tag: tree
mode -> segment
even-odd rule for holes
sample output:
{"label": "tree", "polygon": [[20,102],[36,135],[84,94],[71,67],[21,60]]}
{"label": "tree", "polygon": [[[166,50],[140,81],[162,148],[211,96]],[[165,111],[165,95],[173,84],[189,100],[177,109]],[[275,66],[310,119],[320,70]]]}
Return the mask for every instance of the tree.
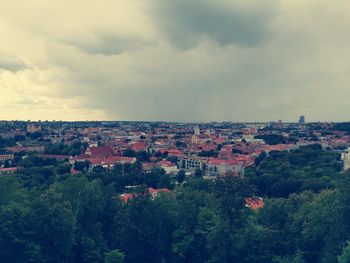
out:
{"label": "tree", "polygon": [[173,237],[172,250],[175,255],[175,262],[206,262],[209,258],[208,244],[212,234],[212,231],[217,222],[219,215],[215,200],[211,194],[204,190],[193,189],[189,184],[186,185],[177,192],[177,201],[179,206],[177,210],[178,214],[177,220],[178,224],[176,229],[173,233]]}
{"label": "tree", "polygon": [[49,189],[47,192],[43,193],[40,197],[33,201],[32,208],[29,215],[31,224],[31,229],[34,233],[32,240],[36,240],[41,249],[46,261],[49,262],[64,262],[69,256],[74,243],[74,236],[75,224],[70,204],[61,198],[63,197],[53,189]]}
{"label": "tree", "polygon": [[43,134],[39,131],[36,132],[27,134],[28,137],[30,137],[30,139],[35,140],[39,138],[43,137]]}
{"label": "tree", "polygon": [[90,164],[90,162],[88,161],[76,161],[74,164],[74,169],[78,171],[83,171],[89,168]]}
{"label": "tree", "polygon": [[165,188],[172,189],[173,187],[172,181],[170,176],[169,174],[165,174],[160,177],[159,182],[157,186],[159,188]]}
{"label": "tree", "polygon": [[242,150],[235,148],[232,149],[232,154],[244,154],[244,152]]}
{"label": "tree", "polygon": [[179,184],[183,183],[186,177],[186,174],[184,170],[180,170],[177,175],[177,181]]}
{"label": "tree", "polygon": [[147,263],[160,262],[164,262],[171,257],[171,242],[177,216],[177,210],[176,203],[171,195],[161,195],[153,200],[150,198],[147,189],[139,189],[134,198],[127,203],[120,211],[116,219],[115,236],[119,237],[116,243],[116,247],[120,248],[125,254],[125,258],[126,262],[143,262]]}
{"label": "tree", "polygon": [[60,175],[69,173],[71,169],[71,165],[69,164],[61,164],[56,168],[56,172]]}
{"label": "tree", "polygon": [[306,261],[304,260],[302,252],[299,249],[294,256],[288,257],[278,257],[278,256],[273,258],[273,263],[305,263]]}
{"label": "tree", "polygon": [[263,139],[267,144],[274,145],[279,144],[283,144],[287,143],[287,142],[286,138],[281,135],[272,134],[269,134],[265,135],[261,135],[255,136],[255,139]]}
{"label": "tree", "polygon": [[[0,176],[0,262],[12,263],[23,262],[53,263],[74,262],[138,262],[153,263],[176,262],[182,263],[189,262],[227,263],[231,262],[252,263],[294,263],[317,262],[326,263],[349,262],[350,248],[350,174],[342,172],[339,154],[322,148],[317,144],[286,152],[271,152],[261,157],[257,165],[247,169],[244,177],[229,175],[209,180],[202,179],[202,171],[197,171],[197,176],[188,177],[184,184],[185,172],[181,170],[177,176],[166,175],[164,169],[155,169],[150,173],[142,172],[140,163],[117,165],[111,170],[94,169],[73,175],[66,173],[70,166],[66,163],[40,158],[30,154],[20,163],[23,168],[13,174]],[[252,197],[263,196],[263,208],[253,209],[246,204],[247,198]],[[148,188],[172,188],[177,179],[179,183],[170,193],[161,192],[152,196]],[[21,160],[22,153],[16,156]]]}
{"label": "tree", "polygon": [[203,177],[203,173],[201,169],[196,169],[194,175],[196,178],[202,178]]}
{"label": "tree", "polygon": [[198,156],[203,157],[216,157],[218,156],[218,152],[213,150],[207,151],[202,150],[198,155]]}
{"label": "tree", "polygon": [[117,249],[112,251],[111,251],[106,254],[104,261],[104,263],[124,263],[125,254]]}
{"label": "tree", "polygon": [[186,143],[182,141],[178,140],[176,140],[175,145],[177,147],[185,147],[186,145]]}
{"label": "tree", "polygon": [[338,258],[338,263],[349,263],[350,261],[350,241],[348,241],[344,247],[342,253]]}
{"label": "tree", "polygon": [[136,157],[137,154],[136,151],[135,151],[131,149],[127,149],[123,152],[123,156],[128,157]]}
{"label": "tree", "polygon": [[211,186],[213,193],[219,204],[222,212],[222,215],[226,217],[232,225],[238,225],[244,222],[240,219],[245,210],[245,198],[253,196],[253,189],[249,186],[248,181],[244,178],[239,177],[235,176],[226,176],[217,179],[213,182]]}
{"label": "tree", "polygon": [[[100,180],[94,180],[90,182],[83,176],[71,176],[64,181],[59,183],[54,186],[70,204],[72,208],[73,219],[76,224],[77,232],[75,238],[75,244],[73,248],[73,262],[99,262],[103,259],[105,254],[108,250],[106,242],[104,230],[109,231],[111,227],[111,223],[105,223],[113,221],[110,217],[116,216],[112,214],[105,214],[104,210],[107,211],[106,206],[112,198],[112,192],[110,188],[105,188]],[[118,205],[118,200],[113,201]],[[106,228],[102,227],[106,224]]]}
{"label": "tree", "polygon": [[323,189],[332,188],[341,170],[341,163],[339,159],[339,155],[335,152],[323,150],[320,145],[310,145],[288,152],[274,151],[270,152],[268,156],[263,153],[255,160],[257,166],[246,173],[246,177],[250,180],[250,184],[257,186],[259,196],[280,197],[287,197],[292,193],[299,193],[306,190],[311,190],[315,192],[319,192]]}
{"label": "tree", "polygon": [[105,168],[103,166],[99,165],[94,167],[93,166],[92,172],[97,174],[101,174],[105,173]]}

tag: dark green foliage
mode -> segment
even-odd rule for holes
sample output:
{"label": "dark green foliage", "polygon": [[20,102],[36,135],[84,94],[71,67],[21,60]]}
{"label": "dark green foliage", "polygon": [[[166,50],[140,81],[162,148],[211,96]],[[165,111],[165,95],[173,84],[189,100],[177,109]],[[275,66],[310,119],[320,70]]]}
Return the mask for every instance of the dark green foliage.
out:
{"label": "dark green foliage", "polygon": [[177,175],[177,182],[181,184],[182,183],[183,183],[186,177],[186,174],[184,170],[180,170]]}
{"label": "dark green foliage", "polygon": [[348,132],[346,133],[350,134],[350,122],[344,122],[342,123],[336,123],[333,127],[334,130],[343,131]]}
{"label": "dark green foliage", "polygon": [[52,144],[48,144],[45,148],[45,153],[49,154],[64,155],[75,156],[80,154],[85,148],[85,146],[78,140],[74,141],[73,141],[71,145],[66,145],[62,143]]}
{"label": "dark green foliage", "polygon": [[247,176],[252,184],[257,186],[259,196],[280,197],[286,197],[292,193],[298,193],[307,190],[318,192],[324,189],[333,187],[335,182],[340,175],[342,167],[339,154],[336,153],[323,151],[319,145],[312,145],[288,152],[272,152],[268,155],[260,155],[255,162],[259,166],[253,171],[251,170],[247,172]]}
{"label": "dark green foliage", "polygon": [[69,173],[71,169],[71,165],[67,164],[61,164],[57,166],[56,170],[57,174],[61,175],[64,174]]}
{"label": "dark green foliage", "polygon": [[150,157],[148,153],[145,151],[135,151],[130,149],[126,149],[123,153],[123,156],[128,157],[135,157],[138,161],[143,162],[148,161]]}
{"label": "dark green foliage", "polygon": [[[228,263],[232,262],[247,263],[324,263],[349,262],[350,219],[350,175],[341,173],[338,153],[322,150],[320,146],[314,144],[291,152],[273,152],[259,156],[256,161],[256,167],[246,171],[246,178],[231,176],[219,177],[212,181],[201,179],[201,170],[186,179],[183,171],[173,178],[160,169],[155,169],[148,173],[143,172],[139,163],[133,164],[117,165],[111,170],[100,167],[74,175],[69,175],[70,165],[62,163],[49,161],[29,156],[24,163],[26,168],[13,175],[0,175],[0,262],[10,263],[35,262],[61,262],[132,263],[136,262],[155,263],[203,263]],[[256,195],[266,196],[264,209],[252,211],[245,206],[245,199]],[[149,187],[158,188],[166,187],[174,191],[153,196],[148,192]],[[130,192],[134,196],[125,203],[120,198],[120,193]],[[180,183],[175,187],[175,180]]]}
{"label": "dark green foliage", "polygon": [[274,145],[279,144],[283,144],[287,143],[287,142],[286,138],[281,135],[272,134],[269,134],[265,135],[259,135],[254,137],[257,139],[263,139],[267,144]]}
{"label": "dark green foliage", "polygon": [[343,249],[342,253],[338,258],[338,262],[341,263],[346,263],[350,262],[350,243],[349,240],[346,244],[346,245]]}
{"label": "dark green foliage", "polygon": [[90,165],[90,162],[88,161],[76,161],[74,164],[74,169],[78,171],[84,171],[88,169]]}
{"label": "dark green foliage", "polygon": [[4,191],[0,201],[2,204],[0,211],[0,262],[64,262],[69,255],[73,245],[73,239],[74,223],[70,204],[58,193],[51,189],[44,192],[37,196],[35,192],[30,192],[26,190],[22,190],[16,181],[8,178],[2,178],[0,185],[2,189],[6,183],[6,193]]}
{"label": "dark green foliage", "polygon": [[177,216],[176,213],[177,209],[175,200],[171,197],[166,195],[162,195],[152,201],[149,195],[145,192],[139,194],[140,197],[132,200],[120,210],[119,216],[115,228],[116,230],[115,234],[120,237],[116,244],[118,248],[125,252],[126,258],[126,262],[163,262],[171,257],[172,253],[171,247],[172,241],[171,235],[175,229]]}
{"label": "dark green foliage", "polygon": [[218,152],[213,150],[207,151],[201,150],[203,151],[199,152],[198,156],[203,157],[216,157],[218,156]]}
{"label": "dark green foliage", "polygon": [[24,141],[26,139],[24,135],[15,135],[14,139],[16,141],[14,142]]}
{"label": "dark green foliage", "polygon": [[236,148],[233,148],[232,151],[233,154],[243,154],[245,153],[241,150]]}
{"label": "dark green foliage", "polygon": [[108,252],[105,257],[104,262],[105,263],[122,263],[124,262],[125,254],[121,252],[118,250],[115,250]]}
{"label": "dark green foliage", "polygon": [[43,137],[43,134],[39,131],[32,133],[28,133],[25,135],[31,139],[31,140],[35,140]]}
{"label": "dark green foliage", "polygon": [[175,142],[175,146],[178,147],[186,147],[186,143],[182,141],[178,140]]}
{"label": "dark green foliage", "polygon": [[58,165],[58,161],[56,159],[52,158],[42,158],[32,155],[29,156],[18,161],[18,166],[26,168],[39,167],[54,165]]}
{"label": "dark green foliage", "polygon": [[15,142],[16,141],[12,138],[2,138],[0,135],[0,148],[2,148],[14,146],[16,145]]}
{"label": "dark green foliage", "polygon": [[202,178],[203,176],[203,171],[199,169],[196,169],[194,175],[196,178]]}

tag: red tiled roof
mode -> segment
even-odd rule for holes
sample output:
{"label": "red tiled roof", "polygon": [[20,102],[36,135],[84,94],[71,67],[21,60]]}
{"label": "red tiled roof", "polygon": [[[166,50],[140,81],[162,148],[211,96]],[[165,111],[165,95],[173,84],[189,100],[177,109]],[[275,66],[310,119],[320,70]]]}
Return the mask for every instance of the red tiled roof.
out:
{"label": "red tiled roof", "polygon": [[134,197],[133,194],[123,193],[125,194],[120,195],[120,196],[122,200],[122,201],[126,203],[127,202]]}
{"label": "red tiled roof", "polygon": [[104,156],[113,155],[113,149],[111,147],[107,146],[99,146],[97,147],[93,147],[89,148],[90,152],[91,152],[91,156]]}
{"label": "red tiled roof", "polygon": [[131,150],[138,151],[145,150],[146,148],[146,144],[143,142],[140,142],[132,144],[131,148],[133,149]]}
{"label": "red tiled roof", "polygon": [[253,210],[256,210],[264,207],[264,202],[262,198],[246,198],[245,200],[246,206]]}
{"label": "red tiled roof", "polygon": [[156,165],[162,167],[169,167],[176,166],[175,164],[169,161],[163,160],[158,162],[157,161]]}
{"label": "red tiled roof", "polygon": [[149,162],[146,162],[142,163],[142,168],[145,170],[150,170],[156,165],[153,163]]}
{"label": "red tiled roof", "polygon": [[11,167],[9,168],[0,168],[0,172],[14,172],[18,170],[18,168],[16,167]]}

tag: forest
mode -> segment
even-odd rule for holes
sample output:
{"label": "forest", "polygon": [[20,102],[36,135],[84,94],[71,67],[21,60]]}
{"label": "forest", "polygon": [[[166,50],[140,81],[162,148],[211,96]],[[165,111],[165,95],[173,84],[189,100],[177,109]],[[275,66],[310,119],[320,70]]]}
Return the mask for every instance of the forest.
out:
{"label": "forest", "polygon": [[[188,176],[182,172],[177,176],[166,175],[160,168],[145,174],[138,163],[134,165],[117,165],[110,171],[97,166],[92,170],[81,169],[80,173],[71,175],[69,164],[32,157],[26,159],[22,169],[13,174],[0,176],[0,263],[40,262],[132,263],[136,262],[155,263],[195,262],[220,263],[232,262],[253,263],[297,263],[308,262],[341,263],[350,262],[350,178],[348,173],[343,172],[339,153],[324,149],[316,144],[290,151],[263,153],[256,158],[255,166],[248,169],[243,176],[228,175],[211,180]],[[246,206],[246,198],[261,197],[264,201],[264,208],[254,210]],[[160,192],[157,196],[150,195],[149,186],[155,189],[168,188],[170,192]],[[132,197],[127,202],[120,199],[122,193],[130,193]]]}

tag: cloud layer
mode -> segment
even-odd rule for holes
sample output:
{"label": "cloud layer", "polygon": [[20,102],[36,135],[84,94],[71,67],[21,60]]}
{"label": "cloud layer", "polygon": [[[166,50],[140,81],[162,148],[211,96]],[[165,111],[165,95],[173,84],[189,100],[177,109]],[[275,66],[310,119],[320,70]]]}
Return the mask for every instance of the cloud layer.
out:
{"label": "cloud layer", "polygon": [[300,114],[306,115],[308,120],[348,120],[347,109],[350,103],[349,75],[350,37],[346,34],[350,21],[348,13],[350,2],[341,0],[334,3],[324,0],[265,0],[223,0],[213,1],[201,0],[185,1],[158,0],[142,1],[105,0],[101,1],[83,1],[53,0],[49,2],[42,0],[34,0],[29,3],[16,0],[3,0],[0,4],[0,74],[1,108],[0,119],[54,119],[85,120],[89,119],[122,120],[217,121],[241,121],[296,120]]}
{"label": "cloud layer", "polygon": [[250,47],[258,45],[268,37],[268,23],[274,12],[274,7],[269,0],[263,2],[259,1],[224,1],[196,0],[190,1],[182,0],[176,1],[166,0],[160,1],[158,0],[153,3],[153,11],[152,15],[155,20],[155,24],[169,40],[176,46],[182,48],[191,48],[208,39],[222,46],[226,46],[231,44]]}

